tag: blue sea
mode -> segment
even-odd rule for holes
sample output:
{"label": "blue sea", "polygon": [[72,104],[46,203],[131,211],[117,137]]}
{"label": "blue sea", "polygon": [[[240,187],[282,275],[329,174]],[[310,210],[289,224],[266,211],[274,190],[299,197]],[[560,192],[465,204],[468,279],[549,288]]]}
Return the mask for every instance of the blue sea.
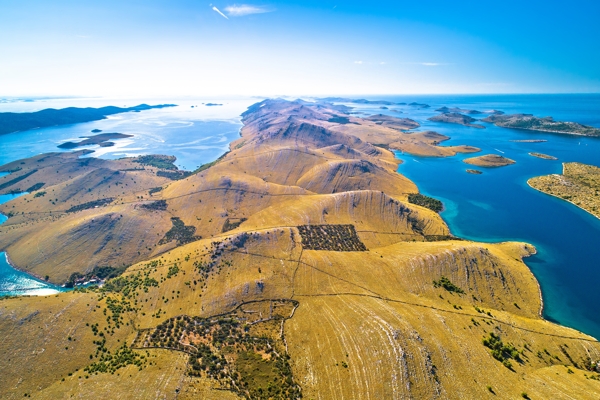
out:
{"label": "blue sea", "polygon": [[[369,114],[380,113],[413,119],[422,124],[418,130],[433,130],[452,138],[441,144],[445,146],[465,144],[482,148],[481,153],[444,158],[419,157],[398,153],[397,157],[403,161],[398,170],[417,184],[421,192],[444,201],[445,210],[441,214],[455,235],[476,241],[493,242],[513,240],[531,243],[537,247],[538,255],[524,259],[540,283],[544,304],[544,316],[548,319],[600,338],[600,313],[597,308],[600,291],[600,220],[571,204],[531,189],[526,182],[530,177],[562,173],[562,162],[580,162],[600,167],[600,138],[592,138],[501,128],[485,123],[486,130],[428,121],[429,117],[440,114],[434,110],[445,105],[482,111],[495,109],[510,113],[527,113],[539,116],[551,116],[558,120],[573,121],[600,128],[600,94],[589,95],[515,95],[487,96],[410,96],[369,98],[389,101],[426,103],[432,107],[422,109],[409,106],[388,106],[404,113],[400,114],[374,106],[361,106],[359,110]],[[483,175],[466,174],[466,168],[475,168],[462,162],[463,159],[484,154],[498,154],[517,161],[514,165],[494,169],[478,168]],[[528,152],[538,152],[558,157],[556,161],[540,159],[530,156]],[[543,143],[517,143],[510,140],[546,139]],[[487,115],[471,115],[479,119]]]}
{"label": "blue sea", "polygon": [[[447,158],[430,158],[396,154],[403,161],[398,171],[415,182],[422,193],[443,200],[445,209],[441,214],[455,235],[483,242],[492,242],[512,240],[530,242],[538,248],[538,255],[524,259],[540,283],[544,302],[544,316],[548,319],[600,338],[600,314],[597,310],[600,276],[600,220],[568,203],[536,191],[526,185],[530,177],[562,172],[562,162],[576,161],[600,166],[600,139],[499,128],[485,122],[486,130],[428,121],[442,105],[483,111],[495,109],[510,113],[528,113],[600,127],[600,95],[445,95],[441,96],[368,96],[372,100],[427,103],[431,107],[393,106],[383,109],[375,105],[352,105],[356,111],[368,114],[380,113],[415,119],[422,125],[418,130],[433,130],[452,137],[442,145],[466,144],[482,148],[481,154],[499,154],[517,161],[515,165],[494,169],[482,169],[483,175],[466,174],[467,165],[462,160],[473,155],[459,155]],[[177,155],[180,167],[190,169],[213,160],[227,150],[228,143],[237,137],[240,126],[239,114],[258,99],[219,100],[189,99],[131,100],[117,102],[113,99],[85,99],[51,100],[54,107],[117,105],[176,103],[180,107],[117,115],[107,120],[64,127],[47,128],[0,137],[0,164],[43,152],[58,151],[56,145],[89,133],[92,128],[134,134],[134,138],[117,140],[112,148],[96,148],[95,156],[113,158],[131,155],[155,153]],[[35,103],[0,104],[0,111],[22,111],[48,108]],[[529,156],[528,152],[539,152],[558,157],[557,161],[545,160]],[[517,143],[510,140],[543,139],[544,143]],[[223,107],[205,107],[200,103],[209,101],[223,103]],[[2,264],[4,256],[0,254],[0,282],[6,278]]]}

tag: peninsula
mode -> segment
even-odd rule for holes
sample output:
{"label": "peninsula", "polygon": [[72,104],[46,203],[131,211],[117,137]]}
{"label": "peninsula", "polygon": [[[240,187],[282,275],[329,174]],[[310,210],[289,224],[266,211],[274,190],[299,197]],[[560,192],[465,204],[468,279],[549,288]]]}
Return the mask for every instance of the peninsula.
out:
{"label": "peninsula", "polygon": [[543,319],[538,283],[521,259],[537,252],[533,246],[522,242],[480,243],[454,238],[438,212],[444,208],[440,201],[420,194],[416,184],[397,172],[400,161],[385,146],[412,134],[322,105],[267,99],[250,107],[242,116],[241,137],[230,144],[230,151],[217,161],[175,177],[172,156],[148,156],[110,160],[80,157],[85,151],[44,154],[5,165],[0,170],[13,173],[0,178],[0,195],[39,183],[45,186],[0,206],[9,219],[0,226],[0,250],[7,252],[15,266],[62,283],[85,276],[110,277],[103,285],[42,298],[6,298],[0,301],[0,351],[7,362],[0,363],[0,396],[4,398],[111,398],[116,393],[134,393],[140,398],[292,399],[309,398],[515,398],[526,392],[532,398],[599,397],[600,387],[594,367],[600,358],[600,345],[594,338]]}
{"label": "peninsula", "polygon": [[556,121],[551,117],[538,118],[530,114],[512,114],[508,115],[491,115],[481,121],[492,123],[499,127],[521,129],[535,131],[558,133],[585,136],[596,137],[600,136],[600,129],[574,122],[566,122]]}
{"label": "peninsula", "polygon": [[104,119],[108,116],[120,113],[131,112],[138,112],[152,109],[168,107],[174,107],[174,104],[153,105],[142,104],[134,107],[123,108],[111,106],[98,108],[79,108],[73,107],[61,109],[47,109],[35,112],[27,113],[14,113],[10,112],[0,113],[0,135],[5,134],[33,129],[61,125],[95,121]]}
{"label": "peninsula", "polygon": [[545,176],[535,177],[528,180],[529,186],[544,193],[548,194],[569,202],[577,206],[600,219],[600,168],[590,165],[574,162],[569,163],[563,163],[563,174],[553,174]]}

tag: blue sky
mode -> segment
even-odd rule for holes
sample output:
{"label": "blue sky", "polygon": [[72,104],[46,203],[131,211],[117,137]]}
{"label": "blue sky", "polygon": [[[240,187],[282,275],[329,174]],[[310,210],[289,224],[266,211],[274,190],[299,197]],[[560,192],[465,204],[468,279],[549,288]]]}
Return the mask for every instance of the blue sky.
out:
{"label": "blue sky", "polygon": [[501,2],[416,0],[406,1],[321,1],[249,2],[170,0],[0,0],[0,96],[45,95],[309,95],[334,94],[503,93],[600,92],[600,1],[505,1]]}

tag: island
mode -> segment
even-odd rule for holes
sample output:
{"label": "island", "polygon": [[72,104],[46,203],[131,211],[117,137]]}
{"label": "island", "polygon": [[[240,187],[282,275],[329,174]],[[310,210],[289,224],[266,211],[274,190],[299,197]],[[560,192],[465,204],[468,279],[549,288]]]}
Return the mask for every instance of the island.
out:
{"label": "island", "polygon": [[381,105],[385,106],[396,105],[406,105],[406,103],[402,103],[380,100],[376,100],[356,99],[340,97],[327,97],[323,98],[316,98],[317,102],[332,103],[350,103],[368,105]]}
{"label": "island", "polygon": [[544,193],[548,194],[571,203],[593,215],[600,219],[600,167],[574,162],[563,163],[563,170],[562,175],[558,174],[553,174],[545,176],[535,177],[528,180],[529,186]]}
{"label": "island", "polygon": [[[98,284],[44,297],[17,297],[0,299],[0,377],[0,398],[116,398],[115,393],[134,393],[137,398],[295,399],[374,398],[518,398],[525,389],[531,398],[548,398],[553,393],[595,398],[600,391],[594,370],[600,356],[600,343],[588,335],[543,319],[539,285],[523,259],[537,252],[534,246],[521,242],[483,243],[455,238],[439,213],[444,207],[440,200],[421,194],[416,184],[398,172],[401,161],[380,144],[415,135],[346,114],[327,106],[268,98],[249,107],[243,114],[240,135],[221,158],[174,180],[164,172],[177,172],[169,155],[149,155],[112,160],[84,156],[86,150],[41,154],[0,167],[8,175],[0,177],[0,195],[44,183],[45,196],[28,193],[0,205],[0,211],[9,217],[0,227],[0,246],[15,267],[63,285],[93,278]],[[330,122],[347,117],[348,123]]]}
{"label": "island", "polygon": [[472,165],[491,168],[496,167],[500,167],[509,165],[517,163],[513,160],[499,155],[493,154],[489,154],[465,159],[464,158],[463,162]]}
{"label": "island", "polygon": [[96,135],[85,137],[81,137],[85,139],[79,142],[65,142],[57,146],[58,148],[65,149],[73,149],[79,147],[95,145],[99,145],[101,147],[109,147],[114,146],[114,143],[108,140],[124,138],[133,137],[133,135],[118,133],[101,133]]}
{"label": "island", "polygon": [[472,174],[478,175],[483,174],[483,172],[479,170],[471,169],[466,169],[466,172]]}
{"label": "island", "polygon": [[475,110],[466,109],[462,109],[457,107],[453,107],[449,108],[445,106],[435,110],[444,114],[451,113],[474,114],[482,114],[482,112]]}
{"label": "island", "polygon": [[472,123],[478,120],[471,117],[455,112],[448,113],[443,113],[433,117],[428,118],[428,120],[436,122],[440,122],[457,124],[470,127],[481,129],[485,129],[484,125],[474,124]]}
{"label": "island", "polygon": [[72,107],[61,109],[45,109],[37,112],[19,113],[8,112],[0,113],[0,135],[33,129],[61,125],[95,121],[105,119],[107,116],[127,112],[136,112],[160,108],[171,107],[176,106],[172,104],[153,105],[141,104],[134,107],[123,108],[112,106],[97,108],[80,108]]}
{"label": "island", "polygon": [[532,152],[527,153],[531,156],[548,160],[559,160],[556,157],[548,155],[542,153]]}
{"label": "island", "polygon": [[207,103],[204,105],[210,107],[215,106],[223,106],[223,104],[217,103]]}
{"label": "island", "polygon": [[511,128],[535,131],[557,133],[583,136],[600,137],[600,129],[590,126],[583,125],[575,122],[566,122],[556,121],[551,117],[546,117],[540,118],[536,117],[531,114],[512,114],[508,115],[490,115],[481,121],[492,123],[497,126],[507,128]]}
{"label": "island", "polygon": [[511,142],[524,143],[538,143],[547,142],[547,140],[543,139],[523,139],[519,140],[510,140]]}

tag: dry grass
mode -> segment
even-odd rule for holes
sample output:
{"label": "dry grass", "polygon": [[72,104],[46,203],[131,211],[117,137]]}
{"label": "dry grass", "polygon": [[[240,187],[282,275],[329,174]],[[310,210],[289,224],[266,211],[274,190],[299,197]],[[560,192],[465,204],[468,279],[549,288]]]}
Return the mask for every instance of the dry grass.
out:
{"label": "dry grass", "polygon": [[[133,264],[122,276],[109,282],[102,291],[67,293],[49,297],[0,300],[0,346],[5,362],[0,364],[0,393],[3,398],[23,398],[25,393],[42,398],[73,397],[171,398],[238,398],[232,391],[224,391],[220,377],[189,377],[188,354],[174,350],[132,349],[140,365],[121,365],[112,373],[85,374],[85,368],[99,363],[106,351],[113,355],[122,344],[132,344],[141,329],[150,331],[178,316],[218,320],[219,315],[245,310],[266,314],[268,309],[251,304],[271,304],[272,299],[292,301],[299,306],[290,316],[267,329],[256,323],[247,333],[255,335],[267,334],[289,357],[292,383],[300,385],[304,398],[486,398],[516,398],[524,391],[532,398],[599,397],[600,381],[585,378],[597,375],[583,369],[600,359],[600,344],[591,337],[543,320],[539,314],[541,304],[537,282],[521,259],[536,250],[524,243],[483,244],[449,239],[448,228],[436,212],[407,202],[408,194],[417,193],[416,185],[395,172],[398,165],[391,152],[371,145],[403,134],[397,130],[370,122],[340,125],[329,122],[340,111],[298,103],[267,101],[244,114],[243,138],[231,145],[232,151],[214,166],[184,179],[170,183],[146,170],[147,189],[135,186],[116,193],[101,185],[116,200],[108,206],[62,215],[39,216],[45,196],[27,196],[4,205],[3,212],[15,206],[15,215],[1,229],[1,244],[19,264],[60,279],[71,270],[126,261]],[[354,225],[357,236],[369,251],[333,251],[308,249],[297,226],[320,225]],[[522,352],[509,368],[494,358],[481,339],[493,332]],[[261,359],[246,353],[239,356],[239,372],[257,371],[255,392],[273,377]],[[203,239],[179,245],[175,242],[157,244],[172,227],[171,218],[176,217]],[[58,177],[42,190],[55,191],[54,198],[75,189]],[[444,276],[465,293],[451,292],[433,284]],[[140,205],[164,199],[167,209],[147,210]],[[60,208],[90,201],[84,192]],[[102,162],[106,169],[128,161]],[[160,186],[165,188],[150,195],[148,189]],[[107,341],[98,346],[101,331]],[[334,240],[326,231],[320,239]]]}
{"label": "dry grass", "polygon": [[578,163],[563,163],[563,175],[555,174],[528,179],[528,184],[535,189],[545,193],[570,202],[575,205],[600,218],[600,168],[595,166]]}

